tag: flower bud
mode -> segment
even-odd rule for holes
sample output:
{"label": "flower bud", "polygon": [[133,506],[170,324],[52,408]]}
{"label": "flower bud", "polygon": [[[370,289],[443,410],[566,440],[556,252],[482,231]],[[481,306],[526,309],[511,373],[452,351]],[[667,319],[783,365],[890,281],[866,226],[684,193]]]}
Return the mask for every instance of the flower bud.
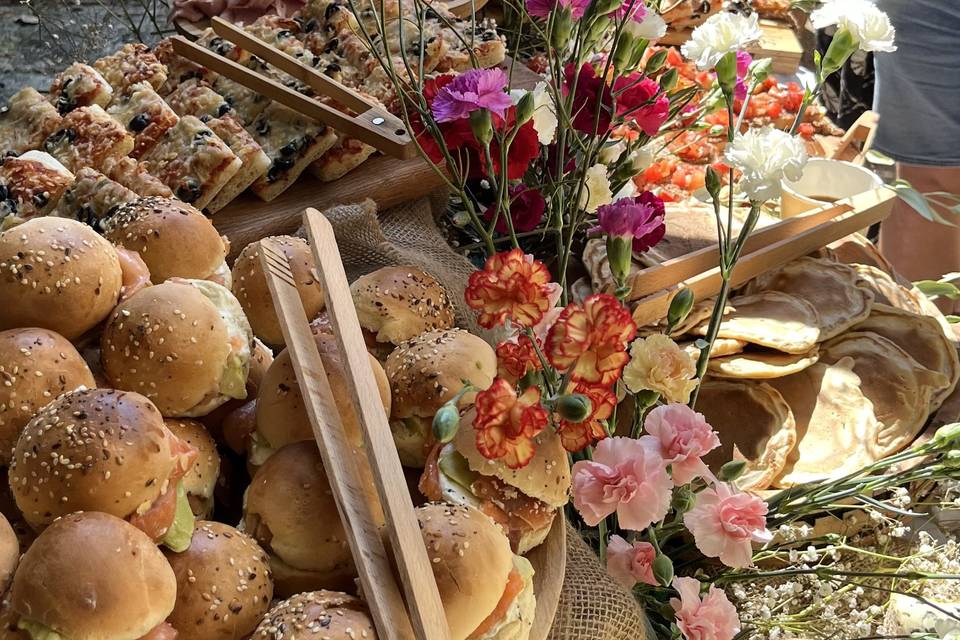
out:
{"label": "flower bud", "polygon": [[485,109],[477,109],[469,114],[471,129],[478,142],[483,145],[487,145],[491,142],[493,135],[492,119],[490,112]]}
{"label": "flower bud", "polygon": [[660,395],[658,392],[650,390],[642,390],[634,394],[635,404],[639,407],[645,408],[653,406],[659,399]]}
{"label": "flower bud", "polygon": [[688,485],[684,485],[675,489],[672,500],[671,505],[678,515],[685,513],[691,509],[695,502],[695,495]]}
{"label": "flower bud", "polygon": [[663,92],[668,93],[676,87],[678,81],[679,73],[676,68],[671,68],[664,72],[658,80]]}
{"label": "flower bud", "polygon": [[587,419],[591,414],[593,409],[591,401],[587,396],[580,394],[567,394],[557,398],[554,409],[560,416],[564,420],[575,423],[580,423]]}
{"label": "flower bud", "polygon": [[531,119],[536,108],[534,93],[527,91],[520,99],[517,103],[515,113],[516,123],[517,127],[521,126]]}
{"label": "flower bud", "polygon": [[960,440],[960,423],[952,423],[944,426],[938,429],[931,440],[931,445],[937,448],[948,446]]}
{"label": "flower bud", "polygon": [[705,173],[705,188],[714,200],[717,198],[722,187],[722,181],[719,173],[712,166],[708,166]]}
{"label": "flower bud", "polygon": [[737,59],[736,52],[729,52],[723,56],[717,64],[715,68],[717,75],[718,82],[724,95],[731,103],[735,94],[736,86],[738,77],[737,72]]}
{"label": "flower bud", "polygon": [[436,413],[432,422],[432,429],[434,437],[438,442],[445,443],[450,442],[455,435],[459,427],[460,417],[459,410],[455,404],[445,403]]}
{"label": "flower bud", "polygon": [[565,51],[573,29],[574,23],[570,7],[565,7],[553,13],[553,26],[550,41],[551,46],[560,51]]}
{"label": "flower bud", "polygon": [[686,287],[682,287],[674,296],[671,300],[667,316],[668,326],[668,333],[674,328],[681,324],[688,316],[695,302],[695,296],[692,290]]}
{"label": "flower bud", "polygon": [[650,75],[660,70],[664,65],[666,61],[668,53],[668,49],[662,49],[650,57],[647,62],[645,68],[645,74]]}
{"label": "flower bud", "polygon": [[654,576],[661,585],[666,586],[670,585],[674,576],[674,567],[672,561],[667,555],[660,553],[656,557],[653,563],[653,570]]}
{"label": "flower bud", "polygon": [[830,75],[841,69],[849,58],[858,48],[857,42],[849,30],[842,28],[837,30],[829,47],[821,62],[821,78],[825,78]]}
{"label": "flower bud", "polygon": [[951,469],[955,469],[960,468],[960,450],[952,450],[948,451],[944,457],[944,466]]}
{"label": "flower bud", "polygon": [[753,63],[750,68],[749,73],[754,82],[759,84],[765,81],[772,71],[773,58],[763,58]]}
{"label": "flower bud", "polygon": [[594,20],[587,31],[583,46],[585,51],[593,51],[597,49],[601,40],[607,37],[610,20],[607,16],[600,16]]}
{"label": "flower bud", "polygon": [[721,468],[717,478],[724,482],[732,482],[740,478],[746,469],[747,462],[744,460],[733,460],[724,464]]}
{"label": "flower bud", "polygon": [[592,8],[593,13],[597,15],[606,15],[620,8],[623,4],[623,0],[597,0]]}
{"label": "flower bud", "polygon": [[611,235],[607,237],[606,245],[608,261],[614,281],[619,285],[625,283],[630,273],[632,261],[633,238],[616,235]]}

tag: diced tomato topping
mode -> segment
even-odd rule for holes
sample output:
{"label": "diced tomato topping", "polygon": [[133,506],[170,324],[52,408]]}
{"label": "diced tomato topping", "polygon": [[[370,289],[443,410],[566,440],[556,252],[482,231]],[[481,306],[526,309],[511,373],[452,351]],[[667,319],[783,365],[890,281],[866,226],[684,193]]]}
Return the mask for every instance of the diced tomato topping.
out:
{"label": "diced tomato topping", "polygon": [[813,125],[809,123],[804,122],[799,125],[798,130],[799,135],[804,138],[808,139],[812,139],[815,133],[815,129]]}
{"label": "diced tomato topping", "polygon": [[798,112],[802,104],[804,94],[788,93],[780,99],[782,106],[789,112],[794,113]]}
{"label": "diced tomato topping", "polygon": [[510,607],[519,594],[523,591],[524,586],[522,578],[517,570],[513,569],[509,575],[508,580],[503,595],[495,608],[490,614],[467,639],[470,640],[481,637],[496,626],[505,616]]}

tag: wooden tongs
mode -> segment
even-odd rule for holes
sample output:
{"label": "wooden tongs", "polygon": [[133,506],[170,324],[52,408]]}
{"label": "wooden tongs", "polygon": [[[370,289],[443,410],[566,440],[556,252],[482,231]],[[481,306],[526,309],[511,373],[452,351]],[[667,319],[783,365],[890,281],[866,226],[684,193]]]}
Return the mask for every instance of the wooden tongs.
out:
{"label": "wooden tongs", "polygon": [[231,23],[216,16],[210,22],[215,33],[239,47],[248,51],[307,85],[318,95],[330,97],[354,113],[345,113],[314,98],[302,94],[268,77],[177,35],[172,39],[175,52],[188,59],[302,114],[326,124],[344,134],[362,141],[391,156],[403,159],[412,158],[416,153],[416,146],[406,129],[403,121],[358,93]]}
{"label": "wooden tongs", "polygon": [[[386,415],[383,410],[332,227],[318,211],[307,208],[304,219],[325,297],[327,310],[346,369],[350,398],[363,431],[364,451],[356,450],[349,442],[290,269],[282,249],[271,239],[260,240],[262,264],[312,428],[360,577],[362,590],[381,640],[449,640],[449,633],[440,598]],[[391,554],[396,566],[396,579],[390,562]]]}

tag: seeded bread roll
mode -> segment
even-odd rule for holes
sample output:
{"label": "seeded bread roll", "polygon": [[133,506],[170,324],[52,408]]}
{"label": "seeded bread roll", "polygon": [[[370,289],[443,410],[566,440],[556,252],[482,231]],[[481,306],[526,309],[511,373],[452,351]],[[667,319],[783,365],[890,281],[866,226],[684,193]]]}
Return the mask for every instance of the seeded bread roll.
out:
{"label": "seeded bread roll", "polygon": [[316,640],[318,633],[323,640],[375,640],[377,635],[366,604],[358,598],[345,593],[322,590],[302,593],[277,603],[264,617],[250,638],[266,640]]}
{"label": "seeded bread roll", "polygon": [[144,505],[148,506],[169,489],[169,479],[178,463],[177,439],[166,427],[156,407],[140,394],[106,389],[75,390],[60,397],[36,414],[25,427],[17,443],[9,473],[9,480],[18,506],[27,522],[36,530],[42,530],[58,517],[77,510],[103,511],[124,519],[133,515]]}
{"label": "seeded bread roll", "polygon": [[159,283],[174,277],[211,280],[229,287],[229,270],[225,263],[227,249],[226,244],[209,219],[191,205],[173,198],[145,197],[122,205],[104,222],[104,234],[107,239],[130,250],[138,252],[148,267],[153,281]]}
{"label": "seeded bread roll", "polygon": [[0,330],[22,327],[41,327],[55,331],[69,340],[78,338],[104,320],[118,301],[122,283],[120,260],[111,244],[86,225],[77,221],[59,218],[42,217],[33,219],[0,234],[0,301]]}
{"label": "seeded bread roll", "polygon": [[162,624],[174,607],[177,586],[173,571],[161,552],[145,534],[119,518],[102,513],[78,512],[60,518],[42,533],[24,555],[11,587],[11,606],[34,632],[33,636],[52,631],[65,638],[88,640],[133,640],[143,637]]}
{"label": "seeded bread roll", "polygon": [[[249,319],[255,335],[269,345],[282,346],[284,341],[272,299],[262,268],[259,241],[246,246],[236,260],[232,270],[234,292]],[[316,276],[314,258],[310,247],[305,240],[291,236],[275,236],[268,238],[278,244],[287,259],[308,319],[313,319],[324,307],[324,292]]]}
{"label": "seeded bread roll", "polygon": [[431,330],[451,328],[454,323],[453,309],[446,291],[435,277],[415,267],[409,266],[385,267],[361,277],[351,284],[351,291],[361,326],[365,330],[369,346],[383,346],[389,348]]}
{"label": "seeded bread roll", "polygon": [[200,518],[207,518],[212,514],[214,506],[214,492],[220,469],[220,457],[214,440],[201,423],[187,419],[167,419],[163,422],[172,433],[197,451],[197,456],[192,466],[183,477],[182,481],[193,513]]}
{"label": "seeded bread roll", "polygon": [[20,546],[16,533],[5,516],[0,515],[0,593],[5,593],[13,576],[20,559]]}
{"label": "seeded bread roll", "polygon": [[168,622],[179,631],[178,640],[239,640],[248,636],[269,608],[273,595],[273,586],[267,553],[249,536],[228,525],[217,522],[201,521],[196,524],[190,547],[182,553],[167,552],[166,556],[173,570],[177,583],[177,600]]}
{"label": "seeded bread roll", "polygon": [[14,447],[20,432],[34,414],[61,394],[82,387],[92,388],[96,386],[92,373],[81,355],[71,343],[57,333],[45,329],[25,328],[0,332],[0,378],[4,383],[0,388],[0,465],[9,465]]}

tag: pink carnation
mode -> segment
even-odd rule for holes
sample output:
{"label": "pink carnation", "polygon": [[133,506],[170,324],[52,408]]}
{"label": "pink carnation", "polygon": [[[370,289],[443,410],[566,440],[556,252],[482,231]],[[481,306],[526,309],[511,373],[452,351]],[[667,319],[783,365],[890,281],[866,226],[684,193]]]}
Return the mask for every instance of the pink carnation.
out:
{"label": "pink carnation", "polygon": [[590,0],[527,0],[526,3],[527,10],[530,15],[546,19],[552,11],[559,9],[566,8],[570,8],[572,17],[576,19],[582,18],[590,4]]}
{"label": "pink carnation", "polygon": [[735,89],[735,98],[742,101],[746,98],[748,90],[746,81],[750,66],[753,60],[752,55],[745,51],[738,51],[736,56],[737,60],[737,81]]}
{"label": "pink carnation", "polygon": [[616,511],[621,528],[629,530],[643,530],[653,523],[663,520],[669,509],[673,484],[666,470],[666,464],[655,448],[633,439],[621,437],[606,438],[598,444],[591,461],[578,461],[573,467],[573,501],[587,525],[594,526],[609,515]]}
{"label": "pink carnation", "polygon": [[653,564],[656,557],[656,549],[648,542],[636,542],[632,545],[619,535],[611,535],[607,547],[607,570],[612,577],[631,590],[637,582],[655,586],[659,585],[653,571]]}
{"label": "pink carnation", "polygon": [[680,486],[689,483],[698,477],[713,480],[712,474],[701,458],[721,444],[716,433],[706,421],[703,415],[694,411],[685,404],[671,404],[657,407],[650,411],[643,426],[648,434],[641,439],[650,439],[659,449],[661,455],[671,466],[671,473],[675,485]]}
{"label": "pink carnation", "polygon": [[501,118],[513,104],[509,95],[506,91],[508,79],[504,70],[499,68],[491,69],[470,69],[444,85],[438,92],[431,105],[431,109],[437,122],[450,122],[469,117],[473,111],[484,109]]}
{"label": "pink carnation", "polygon": [[767,543],[772,539],[772,534],[766,529],[766,516],[768,509],[766,502],[757,496],[734,490],[729,484],[719,483],[698,493],[693,509],[684,515],[684,524],[693,535],[696,546],[706,557],[719,558],[722,563],[733,568],[743,568],[752,564],[752,542]]}
{"label": "pink carnation", "polygon": [[700,597],[700,584],[696,579],[688,577],[675,577],[672,584],[679,594],[680,598],[671,598],[670,603],[675,612],[678,627],[686,640],[732,640],[740,631],[740,622],[736,609],[721,590],[711,585],[703,598]]}
{"label": "pink carnation", "polygon": [[670,101],[666,94],[662,92],[659,84],[655,80],[643,76],[639,71],[635,73],[617,78],[614,83],[614,92],[617,96],[616,112],[626,120],[633,120],[637,126],[649,136],[655,136],[669,117]]}
{"label": "pink carnation", "polygon": [[592,229],[592,233],[601,232],[609,236],[616,236],[632,242],[634,252],[644,253],[661,241],[665,234],[665,209],[658,197],[649,192],[644,192],[641,196],[630,198],[622,198],[613,203],[598,208],[598,226]]}

